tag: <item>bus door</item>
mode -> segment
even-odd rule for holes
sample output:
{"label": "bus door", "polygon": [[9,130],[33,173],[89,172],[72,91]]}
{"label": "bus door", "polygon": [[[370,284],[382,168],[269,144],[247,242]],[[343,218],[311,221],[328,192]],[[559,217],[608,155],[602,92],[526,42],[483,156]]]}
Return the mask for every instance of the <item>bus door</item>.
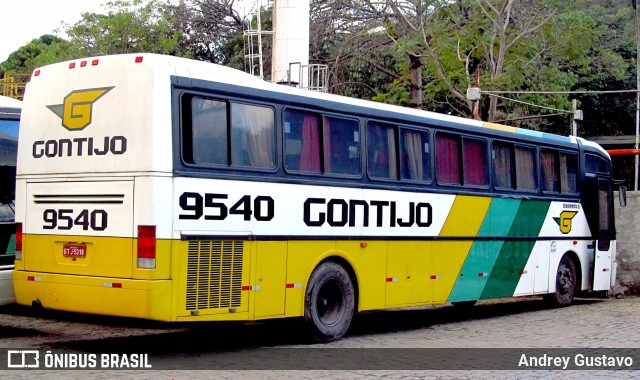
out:
{"label": "bus door", "polygon": [[602,178],[597,178],[597,184],[598,224],[597,239],[595,243],[593,291],[605,290],[609,290],[615,280],[615,266],[613,257],[615,253],[615,229],[613,221],[613,197],[610,180]]}

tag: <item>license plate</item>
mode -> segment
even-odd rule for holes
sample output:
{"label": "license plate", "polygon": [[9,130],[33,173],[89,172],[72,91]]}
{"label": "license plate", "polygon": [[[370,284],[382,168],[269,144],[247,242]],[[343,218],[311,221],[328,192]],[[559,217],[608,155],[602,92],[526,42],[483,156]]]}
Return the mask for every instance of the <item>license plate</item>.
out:
{"label": "license plate", "polygon": [[63,249],[63,257],[84,258],[86,255],[86,245],[84,244],[64,244]]}

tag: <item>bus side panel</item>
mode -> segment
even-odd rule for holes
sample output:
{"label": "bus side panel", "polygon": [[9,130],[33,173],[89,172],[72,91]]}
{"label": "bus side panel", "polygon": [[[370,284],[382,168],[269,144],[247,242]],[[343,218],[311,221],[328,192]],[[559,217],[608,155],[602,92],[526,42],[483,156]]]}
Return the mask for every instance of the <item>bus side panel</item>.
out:
{"label": "bus side panel", "polygon": [[[449,297],[449,302],[474,301],[479,299],[504,243],[503,239],[494,241],[475,241],[467,257]],[[478,233],[478,237],[501,237],[507,235],[512,224],[521,200],[502,198],[493,198],[489,210]]]}
{"label": "bus side panel", "polygon": [[288,242],[287,269],[286,284],[292,284],[292,287],[287,288],[286,297],[285,316],[290,317],[300,316],[304,315],[304,297],[309,278],[316,265],[324,258],[336,253],[336,242],[329,240],[310,241],[302,240],[294,240]]}
{"label": "bus side panel", "polygon": [[504,243],[485,287],[481,295],[481,299],[511,297],[514,293],[536,241],[548,211],[550,202],[546,201],[532,201],[526,200],[521,202],[508,235],[513,240],[509,240]]}
{"label": "bus side panel", "polygon": [[[473,240],[445,241],[438,245],[437,255],[434,255],[434,272],[430,277],[435,277],[435,282],[433,298],[433,303],[441,303],[446,302],[459,275],[464,262],[470,251]],[[491,201],[491,197],[457,196],[440,236],[456,238],[460,237],[467,238],[472,238],[477,235],[483,222],[487,216]]]}
{"label": "bus side panel", "polygon": [[392,307],[430,303],[433,295],[434,282],[430,277],[434,270],[433,253],[435,243],[422,241],[390,241],[387,261],[386,290],[386,307]]}
{"label": "bus side panel", "polygon": [[335,246],[339,251],[344,252],[346,258],[353,266],[357,282],[358,300],[357,311],[381,309],[385,307],[385,286],[386,273],[388,242],[375,240],[370,241],[366,240],[355,240],[353,241],[338,241]]}
{"label": "bus side panel", "polygon": [[285,311],[285,305],[287,249],[287,241],[258,241],[253,244],[255,249],[252,255],[252,268],[251,285],[254,286],[252,307],[254,319],[283,316]]}

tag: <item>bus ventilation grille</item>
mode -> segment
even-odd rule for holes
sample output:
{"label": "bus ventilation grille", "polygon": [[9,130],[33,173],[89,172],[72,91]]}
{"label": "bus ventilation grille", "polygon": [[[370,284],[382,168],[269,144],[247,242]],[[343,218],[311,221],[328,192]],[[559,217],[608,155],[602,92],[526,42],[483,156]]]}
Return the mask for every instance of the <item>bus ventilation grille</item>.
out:
{"label": "bus ventilation grille", "polygon": [[186,309],[191,310],[214,309],[236,307],[241,306],[242,286],[243,252],[243,241],[211,241],[203,240],[201,241],[190,241],[188,245],[188,255]]}

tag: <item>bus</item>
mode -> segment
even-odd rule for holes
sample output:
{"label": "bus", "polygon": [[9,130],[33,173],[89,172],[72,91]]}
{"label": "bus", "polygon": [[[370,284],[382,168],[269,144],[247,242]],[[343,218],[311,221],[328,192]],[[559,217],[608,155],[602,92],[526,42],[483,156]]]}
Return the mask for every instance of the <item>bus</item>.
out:
{"label": "bus", "polygon": [[483,299],[539,295],[557,307],[569,305],[577,292],[609,290],[615,277],[616,249],[610,157],[600,146],[585,140],[271,84],[237,70],[213,64],[162,55],[136,54],[93,57],[36,68],[25,94],[19,141],[16,193],[17,249],[14,280],[17,303],[58,310],[164,321],[247,321],[292,317],[305,321],[311,336],[321,343],[343,338],[356,312],[412,306],[445,304],[468,305]]}
{"label": "bus", "polygon": [[4,96],[0,96],[0,305],[11,303],[15,301],[13,287],[12,275],[14,267],[15,241],[14,205],[17,151],[17,142],[20,117],[21,101]]}

